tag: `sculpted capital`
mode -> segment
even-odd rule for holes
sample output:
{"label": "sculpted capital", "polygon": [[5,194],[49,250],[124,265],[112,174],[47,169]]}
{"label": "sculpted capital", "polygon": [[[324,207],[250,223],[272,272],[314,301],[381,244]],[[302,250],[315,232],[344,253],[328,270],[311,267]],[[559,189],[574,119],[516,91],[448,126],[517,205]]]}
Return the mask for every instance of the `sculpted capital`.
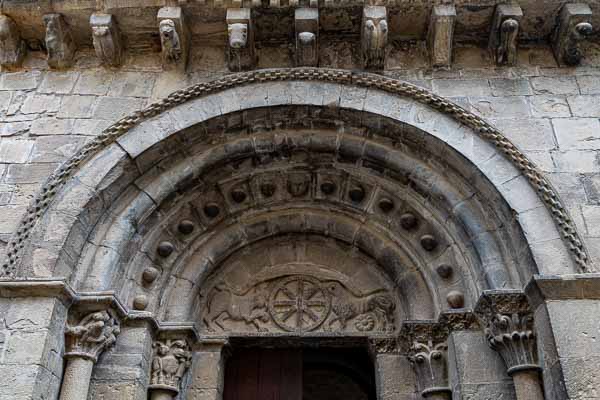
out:
{"label": "sculpted capital", "polygon": [[120,327],[116,318],[108,311],[98,311],[87,315],[76,325],[67,325],[65,330],[66,342],[66,350],[65,357],[80,357],[96,362],[102,351],[112,346],[116,341],[116,337],[120,332]]}
{"label": "sculpted capital", "polygon": [[179,393],[181,379],[191,364],[191,352],[188,343],[182,339],[168,339],[153,342],[154,353],[152,363],[150,384],[149,389],[154,389],[170,391],[175,393]]}
{"label": "sculpted capital", "polygon": [[516,372],[524,370],[539,370],[540,368],[536,360],[535,337],[533,330],[533,317],[529,314],[522,315],[517,313],[510,314],[497,314],[491,318],[485,330],[486,337],[491,348],[497,351],[501,356],[505,362],[508,374],[511,375]]}

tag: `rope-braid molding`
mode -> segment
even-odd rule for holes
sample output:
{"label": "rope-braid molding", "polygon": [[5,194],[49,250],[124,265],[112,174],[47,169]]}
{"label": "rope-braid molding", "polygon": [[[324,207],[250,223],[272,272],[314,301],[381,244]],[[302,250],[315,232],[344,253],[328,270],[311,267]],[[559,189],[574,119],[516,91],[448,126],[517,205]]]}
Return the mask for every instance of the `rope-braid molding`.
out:
{"label": "rope-braid molding", "polygon": [[458,121],[476,131],[481,137],[494,145],[521,171],[537,191],[548,208],[563,238],[566,242],[579,271],[585,273],[594,271],[588,261],[588,256],[574,224],[555,190],[532,162],[509,140],[498,130],[476,115],[449,101],[422,88],[391,78],[375,74],[323,68],[283,68],[252,71],[228,75],[210,82],[203,82],[175,92],[163,99],[114,123],[80,149],[51,175],[33,200],[8,246],[7,257],[0,270],[0,277],[15,277],[17,270],[17,266],[20,254],[34,226],[47,209],[57,192],[81,165],[87,160],[138,124],[143,121],[190,100],[238,86],[254,83],[291,80],[332,82],[342,84],[352,84],[359,87],[374,88],[392,94],[409,98],[449,115]]}

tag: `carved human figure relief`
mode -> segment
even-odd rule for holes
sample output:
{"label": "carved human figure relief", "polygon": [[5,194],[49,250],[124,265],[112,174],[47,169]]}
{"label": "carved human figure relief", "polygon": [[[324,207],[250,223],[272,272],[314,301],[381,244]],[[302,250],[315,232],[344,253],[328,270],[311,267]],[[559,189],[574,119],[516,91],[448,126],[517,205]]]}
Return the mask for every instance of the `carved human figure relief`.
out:
{"label": "carved human figure relief", "polygon": [[85,316],[77,325],[69,325],[65,328],[66,344],[66,356],[77,356],[90,359],[95,362],[100,354],[103,350],[112,346],[116,341],[116,337],[120,332],[120,327],[116,318],[108,311],[98,311]]}
{"label": "carved human figure relief", "polygon": [[0,14],[0,64],[2,67],[10,69],[19,67],[22,63],[26,53],[26,46],[25,41],[21,38],[19,30],[15,22],[10,17]]}
{"label": "carved human figure relief", "polygon": [[149,389],[155,389],[168,390],[177,393],[180,388],[180,381],[191,364],[191,351],[189,346],[185,340],[181,339],[168,339],[166,340],[160,340],[153,343],[154,354],[152,359],[150,384]]}
{"label": "carved human figure relief", "polygon": [[244,290],[236,290],[223,283],[216,285],[208,294],[202,318],[204,325],[209,332],[225,331],[230,332],[244,331],[265,332],[291,332],[300,333],[316,331],[331,332],[389,332],[394,330],[396,306],[392,296],[383,289],[362,293],[350,289],[341,282],[329,279],[324,280],[308,275],[287,275],[269,279]]}
{"label": "carved human figure relief", "polygon": [[43,17],[44,22],[46,25],[46,32],[45,41],[47,52],[47,61],[50,67],[55,68],[67,68],[72,65],[76,49],[76,46],[68,26],[62,15],[56,14],[48,14]]}

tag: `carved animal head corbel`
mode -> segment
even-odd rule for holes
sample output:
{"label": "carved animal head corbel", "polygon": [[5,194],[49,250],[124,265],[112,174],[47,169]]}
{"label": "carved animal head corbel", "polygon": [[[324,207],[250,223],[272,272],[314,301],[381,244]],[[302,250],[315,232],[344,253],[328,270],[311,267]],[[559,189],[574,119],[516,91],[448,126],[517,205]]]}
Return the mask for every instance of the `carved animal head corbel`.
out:
{"label": "carved animal head corbel", "polygon": [[553,39],[553,48],[555,56],[559,64],[576,65],[580,63],[583,57],[583,53],[580,46],[581,42],[587,38],[592,33],[593,29],[591,22],[592,12],[588,4],[578,3],[573,4],[565,4],[561,10]]}
{"label": "carved animal head corbel", "polygon": [[167,69],[177,66],[184,70],[187,64],[189,44],[189,33],[184,16],[183,11],[181,7],[164,7],[159,10],[157,17],[159,24],[159,30],[161,41],[163,63],[163,67]]}
{"label": "carved animal head corbel", "polygon": [[26,46],[25,41],[21,38],[19,30],[15,22],[10,17],[0,14],[0,64],[3,68],[12,69],[20,67],[26,54]]}
{"label": "carved animal head corbel", "polygon": [[367,6],[363,8],[362,35],[361,41],[362,47],[363,66],[367,69],[383,69],[385,62],[385,49],[387,42],[388,33],[387,12],[385,7],[381,6]]}
{"label": "carved animal head corbel", "polygon": [[47,53],[47,61],[50,67],[60,69],[72,66],[76,50],[76,46],[68,26],[62,15],[54,13],[44,15],[43,20],[46,26],[46,31],[45,42]]}
{"label": "carved animal head corbel", "polygon": [[489,49],[495,57],[497,65],[507,65],[511,66],[516,64],[517,60],[517,42],[521,20],[523,15],[522,9],[516,5],[498,5],[496,8],[489,41]]}
{"label": "carved animal head corbel", "polygon": [[226,19],[228,30],[228,66],[231,71],[237,71],[251,69],[256,65],[256,59],[254,45],[254,36],[250,9],[246,8],[240,8],[236,9],[228,9]]}
{"label": "carved animal head corbel", "polygon": [[319,22],[319,13],[317,8],[297,8],[295,12],[296,49],[296,66],[318,66],[318,44]]}
{"label": "carved animal head corbel", "polygon": [[248,25],[243,23],[235,23],[228,25],[229,42],[229,46],[234,49],[242,49],[247,46],[248,38]]}

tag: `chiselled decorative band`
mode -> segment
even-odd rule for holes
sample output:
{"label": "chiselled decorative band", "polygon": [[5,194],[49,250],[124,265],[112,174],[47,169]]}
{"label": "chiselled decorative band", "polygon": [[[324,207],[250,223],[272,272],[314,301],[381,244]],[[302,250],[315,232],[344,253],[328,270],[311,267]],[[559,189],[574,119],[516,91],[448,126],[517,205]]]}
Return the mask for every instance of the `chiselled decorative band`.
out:
{"label": "chiselled decorative band", "polygon": [[497,129],[478,116],[451,102],[424,89],[405,82],[375,74],[323,68],[283,68],[252,71],[229,75],[210,82],[203,82],[175,92],[164,99],[119,120],[82,147],[79,151],[59,167],[48,179],[29,207],[7,249],[7,258],[0,270],[0,277],[16,276],[18,261],[33,228],[47,209],[59,190],[73,173],[92,156],[109,145],[132,128],[142,122],[176,106],[197,98],[238,86],[255,83],[282,81],[321,81],[376,89],[416,101],[448,115],[457,121],[473,129],[480,136],[500,150],[527,178],[538,193],[548,209],[580,272],[593,272],[587,253],[572,221],[558,195],[551,185],[532,162],[509,140]]}

